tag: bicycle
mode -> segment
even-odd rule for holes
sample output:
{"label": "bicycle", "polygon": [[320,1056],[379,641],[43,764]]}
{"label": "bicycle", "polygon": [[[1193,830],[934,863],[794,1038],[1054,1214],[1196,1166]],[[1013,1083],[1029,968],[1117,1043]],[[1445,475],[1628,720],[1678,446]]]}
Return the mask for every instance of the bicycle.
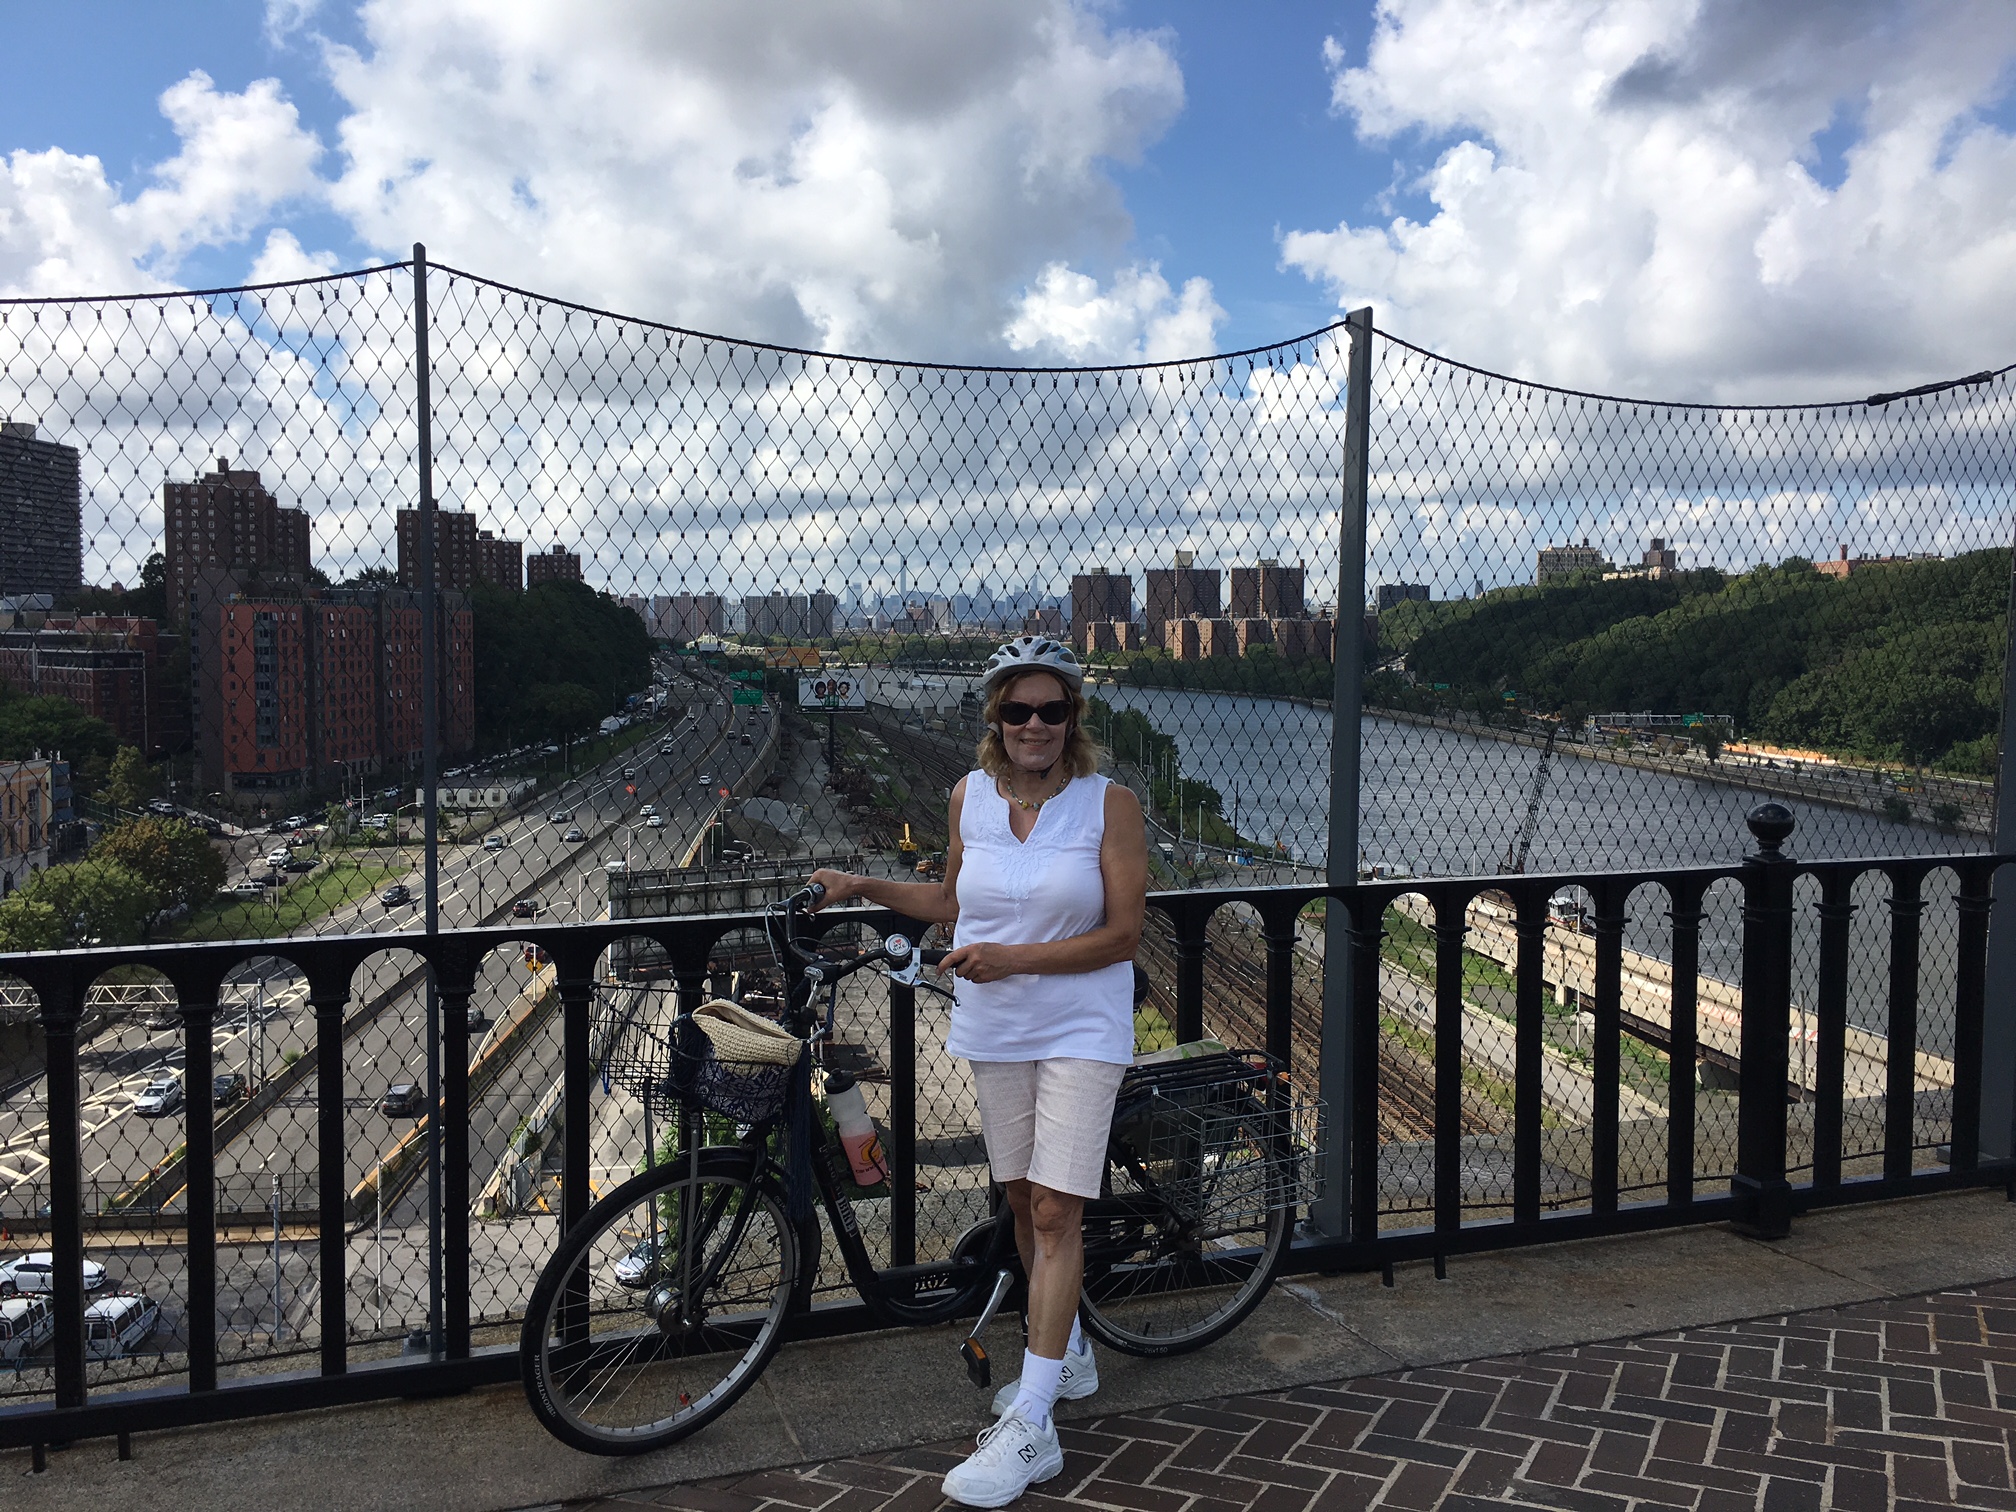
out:
{"label": "bicycle", "polygon": [[[946,952],[917,949],[902,933],[850,954],[807,947],[796,928],[823,890],[808,887],[771,909],[768,933],[790,984],[780,1025],[802,1048],[792,1065],[741,1077],[707,1072],[711,1047],[683,1014],[664,1033],[638,1032],[629,1057],[610,1051],[648,1097],[666,1094],[680,1102],[681,1152],[604,1195],[563,1239],[535,1285],[521,1332],[521,1371],[530,1406],[548,1431],[578,1450],[617,1456],[678,1442],[724,1413],[766,1368],[793,1313],[807,1308],[822,1246],[817,1215],[790,1212],[784,1112],[794,1084],[808,1098],[810,1067],[823,1059],[841,981],[879,964],[896,980],[950,997],[917,973]],[[1298,1201],[1303,1124],[1311,1113],[1264,1054],[1219,1050],[1193,1058],[1129,1069],[1116,1104],[1103,1193],[1085,1204],[1084,1328],[1120,1352],[1157,1357],[1201,1348],[1233,1329],[1263,1299],[1284,1254]],[[852,1285],[881,1324],[925,1326],[979,1313],[960,1350],[975,1385],[992,1384],[983,1334],[1019,1276],[1011,1212],[996,1188],[993,1215],[965,1231],[944,1261],[876,1267],[847,1193],[848,1161],[833,1131],[810,1123],[810,1172]],[[734,1144],[702,1144],[707,1121],[736,1128]]]}

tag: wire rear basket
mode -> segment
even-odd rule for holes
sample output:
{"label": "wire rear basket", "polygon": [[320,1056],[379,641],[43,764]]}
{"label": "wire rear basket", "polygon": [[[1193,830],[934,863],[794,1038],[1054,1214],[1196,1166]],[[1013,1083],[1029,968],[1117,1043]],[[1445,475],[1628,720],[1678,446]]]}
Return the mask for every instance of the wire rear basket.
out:
{"label": "wire rear basket", "polygon": [[1114,1133],[1137,1180],[1152,1188],[1193,1222],[1217,1230],[1259,1224],[1274,1209],[1298,1209],[1318,1199],[1315,1150],[1323,1115],[1322,1100],[1297,1092],[1276,1061],[1261,1052],[1231,1051],[1190,1060],[1129,1068],[1118,1097]]}

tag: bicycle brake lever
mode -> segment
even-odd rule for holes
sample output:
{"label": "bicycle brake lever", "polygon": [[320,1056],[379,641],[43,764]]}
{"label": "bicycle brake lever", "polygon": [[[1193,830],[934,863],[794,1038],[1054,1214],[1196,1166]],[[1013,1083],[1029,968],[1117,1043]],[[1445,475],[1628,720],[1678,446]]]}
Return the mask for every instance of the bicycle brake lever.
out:
{"label": "bicycle brake lever", "polygon": [[919,984],[923,953],[913,948],[907,937],[899,934],[886,936],[882,947],[889,962],[888,977],[890,981],[914,987]]}

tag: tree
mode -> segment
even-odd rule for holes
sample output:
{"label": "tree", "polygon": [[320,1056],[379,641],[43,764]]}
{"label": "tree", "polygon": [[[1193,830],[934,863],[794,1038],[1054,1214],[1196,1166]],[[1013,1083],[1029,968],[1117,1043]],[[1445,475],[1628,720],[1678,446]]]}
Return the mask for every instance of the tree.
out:
{"label": "tree", "polygon": [[117,749],[117,739],[109,725],[86,714],[69,700],[54,696],[27,696],[0,682],[0,760],[27,760],[39,755],[70,760],[77,786],[87,793],[93,791]]}
{"label": "tree", "polygon": [[140,942],[160,907],[158,894],[147,882],[126,867],[111,860],[94,857],[76,864],[52,867],[34,876],[0,907],[0,930],[11,937],[17,929],[37,942],[9,948],[44,949],[69,948],[84,945],[122,945]]}
{"label": "tree", "polygon": [[116,808],[137,809],[157,793],[158,787],[155,777],[137,747],[121,746],[113,757],[106,785],[106,797]]}
{"label": "tree", "polygon": [[93,857],[121,865],[145,881],[157,894],[159,912],[182,906],[195,907],[209,900],[225,882],[225,863],[203,833],[180,820],[146,817],[124,823],[107,832],[93,851]]}

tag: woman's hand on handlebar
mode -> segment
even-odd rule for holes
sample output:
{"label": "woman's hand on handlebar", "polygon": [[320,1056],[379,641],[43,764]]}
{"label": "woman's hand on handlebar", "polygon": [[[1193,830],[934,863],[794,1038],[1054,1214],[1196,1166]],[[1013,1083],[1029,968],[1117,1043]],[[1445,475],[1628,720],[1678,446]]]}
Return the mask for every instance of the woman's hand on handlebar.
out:
{"label": "woman's hand on handlebar", "polygon": [[821,868],[814,871],[808,879],[808,884],[825,888],[824,896],[810,905],[810,911],[816,912],[823,908],[847,901],[858,894],[859,884],[866,880],[853,874],[827,868]]}
{"label": "woman's hand on handlebar", "polygon": [[1020,973],[1022,969],[1015,961],[1015,947],[993,942],[981,942],[957,947],[945,953],[940,964],[942,968],[963,979],[975,982],[992,982]]}

